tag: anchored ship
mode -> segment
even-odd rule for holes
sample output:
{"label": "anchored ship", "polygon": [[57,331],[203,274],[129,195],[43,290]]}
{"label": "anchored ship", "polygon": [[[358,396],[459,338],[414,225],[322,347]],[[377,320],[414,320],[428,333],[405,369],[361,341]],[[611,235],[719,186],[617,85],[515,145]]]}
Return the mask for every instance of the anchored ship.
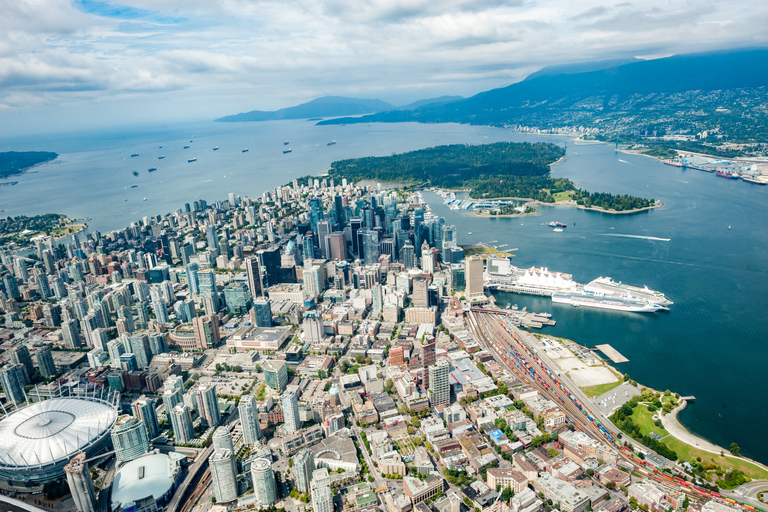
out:
{"label": "anchored ship", "polygon": [[576,307],[580,306],[619,311],[634,312],[655,312],[661,310],[668,310],[663,306],[647,301],[634,298],[627,296],[622,297],[620,296],[599,294],[582,290],[580,291],[567,293],[557,292],[552,295],[552,299],[553,303],[567,304]]}
{"label": "anchored ship", "polygon": [[674,303],[661,292],[649,289],[647,286],[641,287],[635,286],[613,281],[610,277],[600,277],[583,286],[583,290],[597,293],[621,295],[628,295],[640,299],[663,305],[671,305]]}

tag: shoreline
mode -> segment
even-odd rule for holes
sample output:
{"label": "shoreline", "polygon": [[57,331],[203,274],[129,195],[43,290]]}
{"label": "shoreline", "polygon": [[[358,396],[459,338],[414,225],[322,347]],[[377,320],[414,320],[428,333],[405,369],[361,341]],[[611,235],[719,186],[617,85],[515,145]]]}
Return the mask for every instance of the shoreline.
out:
{"label": "shoreline", "polygon": [[543,213],[538,211],[526,213],[510,214],[505,214],[491,215],[488,210],[479,210],[475,211],[471,211],[470,214],[476,217],[493,219],[498,218],[518,218],[532,216],[540,215]]}

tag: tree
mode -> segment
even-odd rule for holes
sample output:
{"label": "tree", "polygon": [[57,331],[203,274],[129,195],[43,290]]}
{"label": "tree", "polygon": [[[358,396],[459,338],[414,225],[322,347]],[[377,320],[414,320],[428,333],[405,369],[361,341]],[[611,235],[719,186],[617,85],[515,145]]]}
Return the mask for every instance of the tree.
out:
{"label": "tree", "polygon": [[740,448],[737,443],[733,442],[734,443],[731,443],[729,447],[729,451],[735,456],[740,456]]}
{"label": "tree", "polygon": [[506,487],[502,492],[501,500],[504,502],[508,502],[514,495],[514,494],[510,487]]}

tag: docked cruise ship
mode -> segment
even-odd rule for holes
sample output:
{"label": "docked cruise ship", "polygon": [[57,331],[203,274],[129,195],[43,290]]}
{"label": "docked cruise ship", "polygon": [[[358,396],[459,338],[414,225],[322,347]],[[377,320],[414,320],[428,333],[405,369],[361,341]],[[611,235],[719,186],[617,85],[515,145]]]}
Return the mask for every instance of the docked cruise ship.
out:
{"label": "docked cruise ship", "polygon": [[543,268],[522,269],[511,265],[509,258],[488,257],[484,276],[485,286],[491,289],[531,295],[550,296],[555,303],[620,311],[641,312],[653,312],[666,309],[672,303],[663,293],[644,287],[633,286],[601,277],[583,285],[572,280],[572,275]]}
{"label": "docked cruise ship", "polygon": [[567,304],[576,307],[587,307],[620,311],[633,312],[654,312],[667,309],[666,307],[646,300],[640,300],[635,297],[630,296],[608,295],[581,290],[567,293],[561,292],[557,292],[552,295],[552,300],[554,303]]}
{"label": "docked cruise ship", "polygon": [[619,282],[615,282],[609,277],[599,277],[584,286],[583,290],[597,293],[608,294],[628,295],[643,300],[662,305],[671,305],[674,303],[661,292],[649,289],[647,286],[641,287],[629,285]]}

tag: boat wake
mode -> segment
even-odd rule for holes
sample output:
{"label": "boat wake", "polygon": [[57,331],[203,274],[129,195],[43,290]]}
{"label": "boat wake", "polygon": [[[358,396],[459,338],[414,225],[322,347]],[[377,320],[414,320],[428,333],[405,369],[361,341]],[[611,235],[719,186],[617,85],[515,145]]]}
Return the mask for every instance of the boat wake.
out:
{"label": "boat wake", "polygon": [[619,237],[628,238],[641,239],[657,241],[665,241],[667,242],[672,240],[669,238],[664,238],[648,236],[637,235],[627,234],[620,234],[612,233],[610,234],[602,234],[602,236],[606,236]]}
{"label": "boat wake", "polygon": [[618,161],[624,163],[629,164],[631,163],[622,159],[618,159]]}

